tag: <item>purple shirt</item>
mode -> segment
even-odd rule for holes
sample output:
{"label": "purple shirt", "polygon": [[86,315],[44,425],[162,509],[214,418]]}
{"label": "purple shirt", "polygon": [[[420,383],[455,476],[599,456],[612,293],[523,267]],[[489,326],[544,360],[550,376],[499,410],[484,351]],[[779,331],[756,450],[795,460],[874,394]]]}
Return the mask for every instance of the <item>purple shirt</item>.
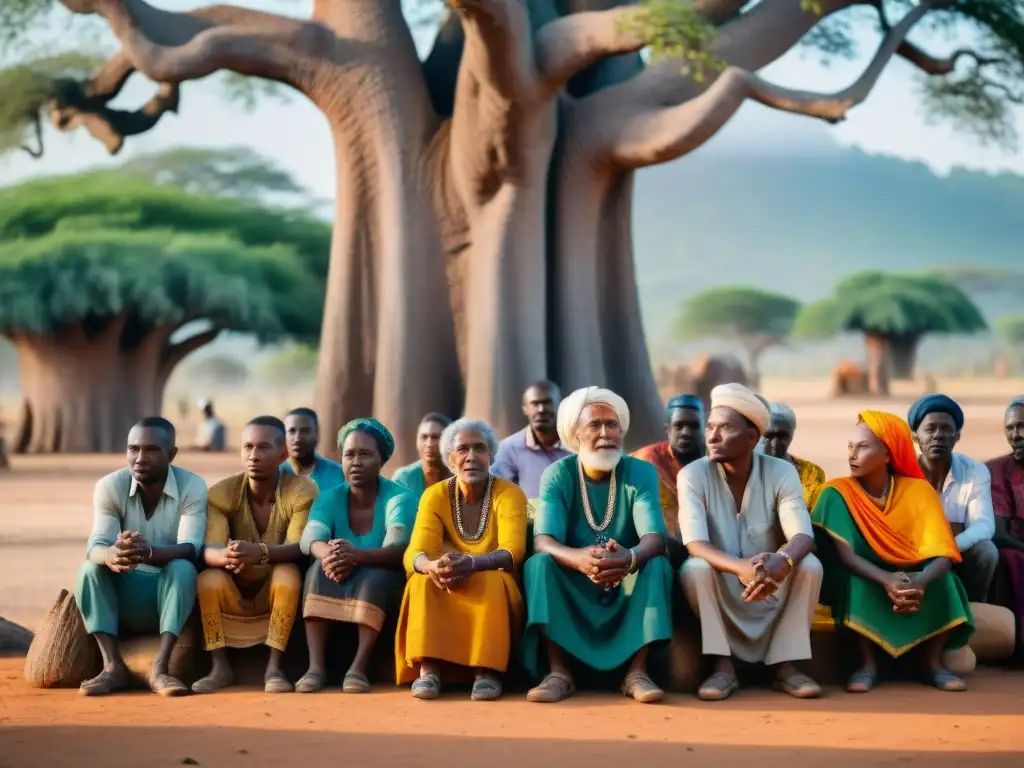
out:
{"label": "purple shirt", "polygon": [[558,443],[551,447],[541,446],[536,440],[531,429],[527,427],[501,441],[491,473],[515,483],[517,483],[530,500],[539,497],[541,476],[550,465],[571,454]]}

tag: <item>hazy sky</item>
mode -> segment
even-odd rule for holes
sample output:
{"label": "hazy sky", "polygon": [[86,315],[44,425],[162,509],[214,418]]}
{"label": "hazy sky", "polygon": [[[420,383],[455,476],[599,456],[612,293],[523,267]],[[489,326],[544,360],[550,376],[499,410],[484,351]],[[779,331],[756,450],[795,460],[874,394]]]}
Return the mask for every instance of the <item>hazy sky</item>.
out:
{"label": "hazy sky", "polygon": [[[179,115],[166,115],[155,130],[128,140],[122,156],[183,145],[247,145],[276,160],[320,196],[333,196],[332,162],[324,162],[332,151],[326,124],[315,108],[298,95],[288,105],[269,100],[251,113],[223,103],[217,83],[212,81],[186,84]],[[1008,169],[1024,173],[1024,158],[994,149],[987,149],[943,126],[927,125],[917,106],[914,69],[900,60],[894,60],[867,103],[855,109],[846,123],[827,132],[842,144],[858,146],[868,151],[924,161],[940,174],[955,166],[991,170]],[[755,104],[745,106],[724,132],[713,140],[709,148],[797,153],[813,151],[814,142],[807,139],[824,133],[804,118],[778,114]],[[102,146],[82,131],[65,136],[51,130],[46,133],[46,156],[37,161],[20,152],[0,159],[0,184],[7,184],[36,175],[69,172],[111,161]],[[816,53],[795,51],[762,73],[780,84],[808,89],[832,91],[844,87],[857,76],[878,37],[867,28],[862,38],[861,57],[855,62],[840,61],[823,68]],[[138,105],[150,95],[153,86],[141,78],[135,78],[115,104],[121,106]],[[308,11],[309,2],[248,2],[246,5],[301,14]],[[200,4],[183,0],[164,0],[155,4],[168,9],[186,9]],[[940,41],[928,48],[937,55],[956,47],[955,41]]]}

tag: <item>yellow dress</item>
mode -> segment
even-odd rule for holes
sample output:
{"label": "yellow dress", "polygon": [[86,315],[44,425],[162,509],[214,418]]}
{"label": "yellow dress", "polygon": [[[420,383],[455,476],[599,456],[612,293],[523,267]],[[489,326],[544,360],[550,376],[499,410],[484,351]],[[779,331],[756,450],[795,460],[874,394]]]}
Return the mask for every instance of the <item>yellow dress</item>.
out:
{"label": "yellow dress", "polygon": [[[302,575],[295,563],[279,563],[275,565],[246,567],[238,576],[219,568],[209,568],[198,574],[197,589],[207,651],[222,648],[245,648],[263,643],[277,650],[285,650],[297,611],[302,589]],[[205,547],[225,547],[231,539],[274,546],[299,543],[318,490],[314,482],[306,478],[282,472],[279,477],[273,510],[265,532],[260,536],[249,505],[244,472],[233,475],[213,485],[209,490]]]}
{"label": "yellow dress", "polygon": [[523,611],[523,601],[518,581],[511,571],[485,571],[474,573],[449,592],[436,587],[428,576],[414,572],[413,563],[421,553],[435,560],[448,550],[481,556],[499,549],[511,552],[516,569],[522,565],[526,546],[526,497],[518,485],[496,477],[493,482],[490,513],[484,532],[477,542],[464,541],[457,531],[449,498],[449,482],[436,483],[425,491],[420,500],[416,521],[403,562],[409,577],[404,593],[395,640],[396,676],[398,683],[407,683],[418,677],[417,665],[424,659],[434,659],[468,667],[503,671],[507,669],[513,634],[519,632]]}

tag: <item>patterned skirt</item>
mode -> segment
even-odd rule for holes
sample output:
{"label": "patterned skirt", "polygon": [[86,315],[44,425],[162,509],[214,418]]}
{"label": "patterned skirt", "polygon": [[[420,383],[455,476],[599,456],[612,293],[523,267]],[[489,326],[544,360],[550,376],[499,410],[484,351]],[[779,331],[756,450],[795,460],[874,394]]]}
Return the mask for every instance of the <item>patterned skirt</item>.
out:
{"label": "patterned skirt", "polygon": [[319,560],[315,560],[307,571],[304,588],[303,615],[305,619],[313,618],[364,625],[380,631],[389,617],[393,619],[397,615],[406,581],[404,572],[399,570],[368,567],[360,567],[341,583],[334,582],[325,575]]}

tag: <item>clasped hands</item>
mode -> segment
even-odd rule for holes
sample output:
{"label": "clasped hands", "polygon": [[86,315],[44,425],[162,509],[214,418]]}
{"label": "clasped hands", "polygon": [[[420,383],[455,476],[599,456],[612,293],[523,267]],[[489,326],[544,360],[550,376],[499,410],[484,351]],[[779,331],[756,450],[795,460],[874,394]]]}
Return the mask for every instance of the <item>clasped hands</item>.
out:
{"label": "clasped hands", "polygon": [[925,585],[920,580],[920,574],[909,575],[903,572],[896,572],[891,574],[889,580],[883,585],[887,595],[892,603],[894,612],[900,614],[909,614],[916,613],[919,609],[925,593]]}
{"label": "clasped hands", "polygon": [[737,575],[744,587],[743,600],[747,602],[759,602],[774,598],[775,594],[790,574],[791,568],[788,561],[781,553],[761,553],[748,560],[743,569]]}
{"label": "clasped hands", "polygon": [[109,569],[115,573],[123,573],[133,570],[137,565],[147,563],[152,553],[152,548],[139,531],[121,531],[113,545],[107,549],[106,564]]}
{"label": "clasped hands", "polygon": [[582,548],[577,557],[576,568],[594,583],[610,588],[617,587],[630,572],[633,562],[633,557],[628,549],[623,547],[613,539],[609,539],[605,546],[595,545]]}
{"label": "clasped hands", "polygon": [[224,550],[226,562],[223,569],[235,574],[241,573],[245,568],[258,565],[264,556],[259,544],[237,540],[230,540]]}
{"label": "clasped hands", "polygon": [[344,539],[332,539],[327,542],[329,549],[328,553],[321,559],[321,565],[324,573],[328,578],[336,583],[341,583],[348,578],[358,565],[357,558],[357,548],[350,542]]}
{"label": "clasped hands", "polygon": [[436,560],[428,560],[424,570],[438,588],[449,591],[470,576],[475,570],[474,560],[473,556],[458,552],[447,552]]}

